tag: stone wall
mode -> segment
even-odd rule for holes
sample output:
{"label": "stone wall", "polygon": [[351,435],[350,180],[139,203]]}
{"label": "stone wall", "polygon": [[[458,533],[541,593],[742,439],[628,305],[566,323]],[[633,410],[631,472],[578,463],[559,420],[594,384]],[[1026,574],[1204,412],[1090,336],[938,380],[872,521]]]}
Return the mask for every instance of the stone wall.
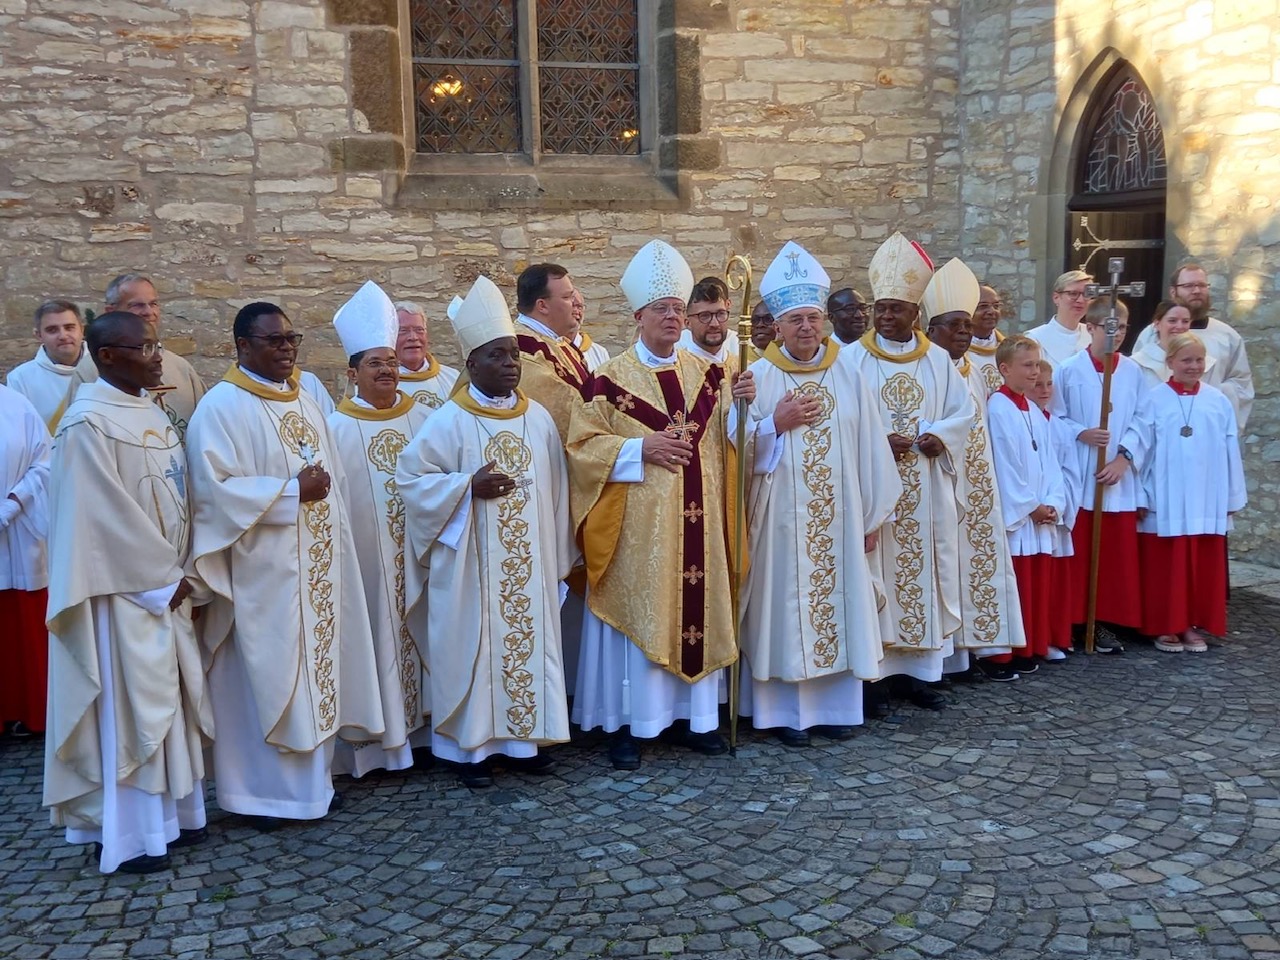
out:
{"label": "stone wall", "polygon": [[1280,461],[1280,405],[1274,392],[1280,355],[1273,331],[1280,322],[1280,183],[1273,174],[1280,138],[1280,13],[1275,0],[1221,0],[1188,4],[1174,0],[1084,0],[1066,6],[1040,0],[965,0],[961,15],[965,38],[960,102],[964,160],[960,191],[964,254],[978,270],[998,279],[1018,315],[1012,326],[1031,326],[1052,312],[1047,291],[1063,264],[1070,150],[1089,97],[1118,58],[1133,63],[1153,94],[1164,130],[1169,165],[1166,258],[1170,265],[1193,253],[1210,272],[1215,312],[1245,335],[1259,393],[1244,443],[1250,502],[1231,541],[1234,553],[1280,566],[1280,482],[1274,465]]}
{"label": "stone wall", "polygon": [[[397,171],[368,170],[367,156],[397,119],[353,107],[386,100],[385,82],[370,94],[362,57],[378,60],[404,42],[397,29],[402,3],[304,0],[0,0],[0,27],[6,38],[0,88],[7,121],[0,135],[0,240],[6,248],[2,368],[29,357],[30,310],[45,296],[63,295],[100,308],[101,291],[115,272],[141,269],[156,276],[165,302],[167,342],[190,354],[207,376],[221,371],[231,353],[228,324],[236,306],[253,299],[277,299],[308,334],[302,359],[333,383],[345,364],[327,323],[337,305],[368,276],[384,284],[394,297],[420,299],[435,314],[482,269],[507,285],[526,263],[549,258],[569,265],[587,297],[591,333],[614,348],[630,340],[630,324],[615,283],[632,252],[654,235],[674,241],[700,275],[721,272],[731,249],[752,255],[760,271],[786,238],[808,243],[837,279],[865,286],[865,263],[894,224],[942,250],[956,248],[959,157],[955,117],[959,59],[955,4],[915,0],[893,5],[807,0],[783,3],[680,0],[663,7],[682,50],[694,54],[693,70],[681,72],[684,114],[692,110],[701,128],[695,167],[683,172],[675,209],[609,210],[607,204],[550,210],[443,210],[407,201]],[[456,354],[446,326],[435,338],[445,358]]]}

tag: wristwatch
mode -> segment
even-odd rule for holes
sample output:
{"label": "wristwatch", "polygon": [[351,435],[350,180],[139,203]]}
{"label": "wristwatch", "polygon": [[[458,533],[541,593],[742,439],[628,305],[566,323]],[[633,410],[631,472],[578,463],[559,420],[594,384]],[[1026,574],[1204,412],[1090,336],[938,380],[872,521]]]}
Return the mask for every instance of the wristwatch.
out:
{"label": "wristwatch", "polygon": [[1125,458],[1128,462],[1132,463],[1134,459],[1133,454],[1128,449],[1123,446],[1118,446],[1118,453]]}

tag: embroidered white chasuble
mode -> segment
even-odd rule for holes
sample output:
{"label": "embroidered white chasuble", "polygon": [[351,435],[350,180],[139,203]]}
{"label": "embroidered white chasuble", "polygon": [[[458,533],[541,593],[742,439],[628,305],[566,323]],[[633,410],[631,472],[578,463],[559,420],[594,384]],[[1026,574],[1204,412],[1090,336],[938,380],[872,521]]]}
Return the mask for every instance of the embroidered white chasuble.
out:
{"label": "embroidered white chasuble", "polygon": [[1004,384],[995,359],[996,348],[1006,337],[997,330],[986,341],[974,338],[966,356],[981,379],[984,389],[984,400],[1000,388]]}
{"label": "embroidered white chasuble", "polygon": [[428,354],[426,362],[418,371],[411,371],[401,365],[400,372],[400,390],[429,411],[440,408],[449,398],[460,376],[459,370],[440,364],[434,355]]}
{"label": "embroidered white chasuble", "polygon": [[847,672],[866,680],[878,679],[881,653],[878,602],[863,538],[887,522],[903,490],[879,411],[860,374],[834,339],[826,340],[814,366],[797,365],[773,343],[751,367],[758,393],[749,413],[753,421],[770,416],[788,391],[820,400],[821,414],[812,424],[786,432],[780,464],[768,477],[755,477],[751,492],[751,562],[747,583],[742,645],[754,679],[795,682]]}
{"label": "embroidered white chasuble", "polygon": [[1003,653],[1026,645],[1025,630],[1004,519],[994,459],[994,448],[986,423],[987,400],[985,380],[980,370],[965,357],[957,367],[974,398],[974,412],[956,475],[956,496],[959,507],[959,547],[962,629],[953,636],[954,647],[989,653]]}
{"label": "embroidered white chasuble", "polygon": [[[372,641],[349,516],[342,494],[344,469],[323,416],[314,401],[291,380],[283,392],[258,383],[234,367],[206,395],[188,428],[195,521],[193,554],[196,570],[215,595],[202,624],[207,659],[216,661],[225,642],[235,643],[265,742],[283,752],[310,753],[337,735],[361,741],[379,737],[384,729]],[[323,466],[335,480],[326,499],[300,504],[295,477],[309,461]]]}
{"label": "embroidered white chasuble", "polygon": [[[111,824],[104,825],[104,777],[110,778],[113,801],[118,786],[181,800],[196,790],[203,775],[203,741],[213,736],[213,721],[188,600],[171,612],[167,603],[185,572],[191,535],[184,452],[176,431],[146,393],[136,398],[100,381],[83,384],[61,420],[52,461],[49,601],[50,663],[44,794],[54,825],[105,827],[111,845]],[[138,597],[151,591],[164,592],[148,609]],[[109,690],[110,714],[101,711],[103,692]],[[114,742],[114,755],[103,759],[104,745]]]}
{"label": "embroidered white chasuble", "polygon": [[881,629],[885,652],[879,676],[905,674],[927,681],[940,679],[943,659],[954,651],[951,637],[961,626],[959,508],[956,493],[956,474],[964,465],[965,447],[974,416],[974,399],[947,353],[920,334],[899,353],[869,330],[859,343],[847,349],[877,401],[886,431],[914,439],[926,433],[936,436],[945,448],[943,455],[930,459],[914,446],[896,463],[903,490],[893,518],[882,533],[871,567],[884,580],[886,602],[881,614]]}
{"label": "embroidered white chasuble", "polygon": [[343,497],[349,510],[362,579],[366,607],[372,629],[383,713],[386,727],[380,742],[355,747],[354,770],[357,776],[372,768],[402,769],[413,761],[407,743],[410,734],[424,727],[429,713],[429,680],[425,664],[425,637],[414,638],[407,624],[406,609],[419,603],[425,583],[415,577],[411,594],[406,575],[405,540],[405,506],[394,480],[399,455],[433,411],[401,391],[397,404],[383,411],[346,399],[327,420],[343,465],[344,486]]}
{"label": "embroidered white chasuble", "polygon": [[[568,574],[575,555],[569,531],[567,470],[558,431],[547,410],[518,393],[512,410],[483,406],[461,389],[421,429],[399,456],[396,481],[405,503],[408,564],[419,566],[428,583],[424,605],[408,610],[415,632],[424,624],[429,660],[433,734],[449,738],[461,751],[504,752],[492,745],[499,741],[547,744],[569,740],[567,701],[561,651],[559,581]],[[517,484],[513,492],[493,500],[471,497],[473,474],[491,461]]]}

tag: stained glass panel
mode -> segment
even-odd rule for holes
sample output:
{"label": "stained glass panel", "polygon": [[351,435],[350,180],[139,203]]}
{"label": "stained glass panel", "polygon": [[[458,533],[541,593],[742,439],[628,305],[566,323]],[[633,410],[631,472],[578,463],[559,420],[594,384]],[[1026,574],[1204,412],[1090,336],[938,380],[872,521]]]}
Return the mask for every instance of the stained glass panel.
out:
{"label": "stained glass panel", "polygon": [[461,64],[441,65],[416,63],[415,68],[415,91],[418,135],[417,151],[428,153],[517,153],[521,151],[519,68],[515,66],[484,66]]}
{"label": "stained glass panel", "polygon": [[516,0],[426,0],[410,4],[412,32],[413,57],[452,60],[514,60],[518,58]]}
{"label": "stained glass panel", "polygon": [[553,3],[538,4],[537,34],[540,59],[544,62],[575,63],[635,63],[637,59],[637,0],[557,0]]}
{"label": "stained glass panel", "polygon": [[545,66],[541,70],[541,112],[543,149],[550,153],[609,155],[626,155],[639,153],[637,72],[631,69],[577,68]]}
{"label": "stained glass panel", "polygon": [[1129,76],[1120,83],[1101,112],[1091,137],[1084,172],[1083,193],[1101,194],[1160,187],[1166,183],[1167,169],[1162,130],[1151,95],[1136,78]]}

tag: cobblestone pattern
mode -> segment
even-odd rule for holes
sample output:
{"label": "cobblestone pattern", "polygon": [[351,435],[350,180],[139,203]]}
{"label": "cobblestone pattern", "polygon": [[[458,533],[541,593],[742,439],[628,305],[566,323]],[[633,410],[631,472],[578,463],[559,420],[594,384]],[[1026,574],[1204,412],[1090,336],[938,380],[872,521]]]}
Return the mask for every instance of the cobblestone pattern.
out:
{"label": "cobblestone pattern", "polygon": [[750,733],[736,758],[700,758],[666,746],[652,749],[638,774],[613,773],[593,740],[560,749],[561,774],[538,781],[499,772],[495,788],[471,793],[441,769],[345,785],[346,806],[329,820],[261,836],[234,817],[215,812],[207,845],[175,853],[172,871],[145,878],[99,876],[82,848],[65,845],[39,810],[40,752],[36,744],[5,744],[0,777],[0,955],[14,960],[141,957],[282,960],[458,957],[497,960],[606,957],[809,958],[1200,960],[1280,959],[1280,741],[1274,600],[1237,591],[1231,640],[1200,657],[1133,650],[1123,658],[1076,658],[1012,685],[985,684],[961,691],[943,715],[903,707],[850,742],[795,752]]}

